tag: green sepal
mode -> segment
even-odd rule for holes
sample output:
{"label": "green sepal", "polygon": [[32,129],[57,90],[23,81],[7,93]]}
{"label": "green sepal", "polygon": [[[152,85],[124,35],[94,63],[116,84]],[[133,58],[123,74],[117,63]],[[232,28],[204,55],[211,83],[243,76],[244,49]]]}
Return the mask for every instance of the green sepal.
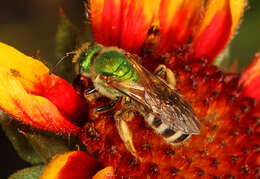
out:
{"label": "green sepal", "polygon": [[6,135],[8,137],[14,148],[20,157],[24,160],[34,165],[37,164],[43,163],[44,162],[38,154],[36,153],[31,145],[25,137],[21,132],[21,130],[19,133],[17,121],[8,117],[6,114],[2,113],[0,119],[1,124],[2,128]]}
{"label": "green sepal", "polygon": [[82,29],[81,30],[80,36],[79,37],[79,41],[81,44],[87,42],[92,42],[93,44],[94,40],[94,39],[92,35],[93,35],[91,22],[91,18],[90,11],[89,2],[85,2],[84,4],[85,8],[85,15],[86,21]]}
{"label": "green sepal", "polygon": [[59,58],[65,55],[65,53],[72,51],[73,51],[78,43],[77,42],[77,37],[78,37],[80,32],[78,28],[74,25],[71,22],[64,13],[62,9],[60,9],[60,14],[59,21],[56,34],[56,54],[57,58]]}
{"label": "green sepal", "polygon": [[32,146],[37,154],[42,158],[45,163],[48,163],[56,154],[63,153],[73,150],[73,147],[70,147],[69,140],[71,139],[68,139],[66,140],[61,137],[53,135],[54,136],[49,135],[35,134],[27,134],[26,137],[29,142]]}
{"label": "green sepal", "polygon": [[10,176],[9,177],[8,179],[35,179],[39,178],[42,173],[43,169],[44,169],[44,165],[37,165],[39,166],[35,166],[28,168],[23,169],[18,171]]}
{"label": "green sepal", "polygon": [[217,66],[224,71],[228,70],[228,69],[230,65],[230,45],[228,45],[215,59],[213,62],[213,64]]}
{"label": "green sepal", "polygon": [[[66,55],[66,53],[74,51],[78,43],[78,37],[80,33],[80,30],[74,25],[71,22],[64,13],[62,9],[60,9],[60,14],[59,21],[56,34],[56,56],[57,60],[61,58]],[[71,61],[72,60],[64,60],[58,67],[56,71],[58,75],[59,75],[69,81],[72,81],[74,72],[72,68]]]}
{"label": "green sepal", "polygon": [[70,136],[57,136],[56,134],[33,130],[26,127],[22,125],[17,121],[8,117],[6,114],[2,114],[0,120],[3,129],[6,134],[13,145],[19,156],[24,160],[32,164],[33,165],[47,163],[52,159],[55,154],[63,153],[74,150],[80,150],[78,149],[85,150],[82,144],[77,137]]}
{"label": "green sepal", "polygon": [[79,44],[82,44],[86,42],[94,42],[94,40],[92,34],[91,26],[90,22],[88,23],[86,23],[81,30],[81,31],[78,37]]}

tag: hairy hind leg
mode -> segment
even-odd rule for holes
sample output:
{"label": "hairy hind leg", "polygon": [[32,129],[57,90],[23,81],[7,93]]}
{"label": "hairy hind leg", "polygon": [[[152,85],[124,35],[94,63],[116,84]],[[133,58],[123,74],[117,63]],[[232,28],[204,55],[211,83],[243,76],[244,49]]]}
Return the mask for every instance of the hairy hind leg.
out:
{"label": "hairy hind leg", "polygon": [[161,78],[167,82],[170,86],[174,88],[176,85],[176,79],[174,73],[168,68],[164,65],[160,64],[156,69],[154,73],[156,77],[157,76]]}
{"label": "hairy hind leg", "polygon": [[135,148],[133,142],[132,136],[132,132],[129,128],[127,122],[127,121],[131,121],[134,117],[134,113],[133,112],[126,109],[123,109],[115,113],[114,117],[117,129],[120,137],[124,143],[127,149],[134,157],[138,158],[138,156]]}

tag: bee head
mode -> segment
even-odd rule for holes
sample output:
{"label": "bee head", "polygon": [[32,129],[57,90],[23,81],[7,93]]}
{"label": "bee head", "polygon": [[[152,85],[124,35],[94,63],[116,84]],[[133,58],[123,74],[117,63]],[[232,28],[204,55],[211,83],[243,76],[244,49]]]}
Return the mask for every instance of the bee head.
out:
{"label": "bee head", "polygon": [[90,68],[92,60],[99,52],[102,48],[102,46],[98,44],[94,43],[96,44],[85,43],[76,51],[76,55],[74,57],[72,61],[74,63],[75,69],[76,74],[79,74],[87,76],[90,72]]}

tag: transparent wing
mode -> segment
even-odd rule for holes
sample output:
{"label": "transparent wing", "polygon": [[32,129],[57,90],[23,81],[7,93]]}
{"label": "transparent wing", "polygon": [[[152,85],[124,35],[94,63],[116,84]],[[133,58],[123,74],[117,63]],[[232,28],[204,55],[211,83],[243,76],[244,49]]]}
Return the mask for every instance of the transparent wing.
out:
{"label": "transparent wing", "polygon": [[200,130],[200,123],[195,113],[189,103],[186,102],[177,91],[170,87],[161,79],[156,77],[134,60],[129,59],[129,60],[137,71],[141,79],[137,83],[133,82],[121,81],[117,79],[112,79],[109,84],[112,87],[118,90],[124,94],[132,98],[146,106],[152,113],[164,123],[168,126],[175,131],[180,130],[186,134],[199,134]]}

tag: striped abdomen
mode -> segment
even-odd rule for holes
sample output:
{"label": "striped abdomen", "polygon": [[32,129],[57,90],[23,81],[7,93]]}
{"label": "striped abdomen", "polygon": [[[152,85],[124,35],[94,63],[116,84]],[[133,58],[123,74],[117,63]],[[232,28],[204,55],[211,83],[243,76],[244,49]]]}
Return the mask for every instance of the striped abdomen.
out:
{"label": "striped abdomen", "polygon": [[190,137],[192,135],[190,134],[186,134],[180,131],[175,131],[169,128],[169,126],[165,125],[162,121],[161,119],[156,118],[151,114],[149,114],[146,118],[145,116],[145,120],[155,131],[157,133],[162,137],[163,137],[166,142],[173,144],[180,144]]}

